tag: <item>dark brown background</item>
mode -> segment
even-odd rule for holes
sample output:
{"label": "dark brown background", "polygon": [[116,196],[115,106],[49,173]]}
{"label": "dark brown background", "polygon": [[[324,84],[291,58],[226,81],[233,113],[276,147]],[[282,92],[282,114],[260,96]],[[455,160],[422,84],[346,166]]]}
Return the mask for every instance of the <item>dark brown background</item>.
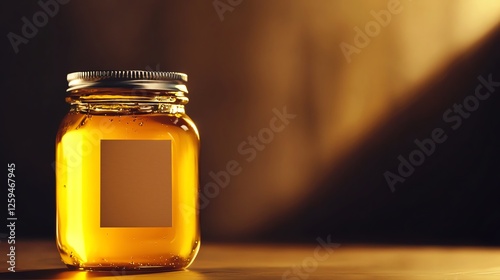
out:
{"label": "dark brown background", "polygon": [[[362,29],[375,19],[372,13],[387,9],[388,1],[243,1],[219,17],[212,1],[73,1],[66,4],[15,53],[7,37],[9,31],[21,35],[22,17],[32,18],[41,8],[36,1],[1,1],[2,65],[1,129],[2,164],[16,163],[17,235],[29,237],[53,237],[55,228],[54,155],[54,140],[59,122],[68,109],[64,99],[67,72],[100,69],[146,69],[186,72],[189,76],[190,101],[186,110],[199,126],[202,139],[200,170],[200,188],[213,181],[209,173],[222,171],[231,160],[239,162],[243,170],[200,212],[203,238],[209,241],[282,241],[315,242],[316,237],[331,234],[336,242],[475,244],[498,245],[500,241],[499,102],[499,89],[454,131],[441,115],[475,91],[479,74],[500,82],[499,59],[499,1],[400,1],[400,11],[362,48],[347,61],[339,46],[343,42],[353,45],[357,27]],[[400,154],[406,157],[415,147],[414,140],[426,138],[437,127],[443,128],[448,137],[405,182],[397,185],[393,194],[383,176],[385,171],[395,172]],[[238,150],[239,145],[268,126],[275,109],[284,109],[296,116],[250,163]],[[0,196],[6,198],[6,185]]]}

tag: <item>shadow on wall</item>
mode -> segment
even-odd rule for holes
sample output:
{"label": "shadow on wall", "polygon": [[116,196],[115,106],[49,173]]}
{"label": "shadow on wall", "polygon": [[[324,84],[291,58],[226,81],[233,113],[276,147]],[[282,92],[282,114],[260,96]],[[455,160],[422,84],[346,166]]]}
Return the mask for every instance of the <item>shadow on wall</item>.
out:
{"label": "shadow on wall", "polygon": [[498,115],[500,87],[500,28],[497,28],[480,44],[462,55],[433,77],[426,85],[418,88],[419,96],[407,106],[389,116],[386,121],[366,138],[361,146],[343,159],[343,164],[331,170],[329,177],[320,184],[321,188],[303,207],[288,216],[284,221],[267,232],[273,241],[299,240],[311,243],[318,235],[331,234],[336,242],[434,244],[500,245],[500,213],[498,203],[500,175],[500,119]]}
{"label": "shadow on wall", "polygon": [[[274,2],[266,4],[265,9],[253,2],[240,5],[223,22],[240,31],[237,41],[234,37],[220,38],[220,45],[233,45],[232,49],[222,56],[237,60],[237,65],[229,64],[219,74],[226,79],[215,86],[222,89],[212,103],[213,108],[224,108],[213,116],[218,122],[217,127],[208,126],[204,137],[206,153],[201,175],[202,191],[214,196],[201,214],[206,239],[228,240],[252,239],[285,219],[295,219],[296,209],[315,208],[314,199],[332,172],[346,168],[346,161],[369,141],[370,133],[395,112],[401,111],[426,92],[421,89],[431,77],[441,77],[440,69],[465,53],[498,23],[498,14],[483,5],[474,13],[465,13],[466,9],[474,9],[469,2],[425,2],[397,1],[400,5],[395,8],[389,5],[395,1],[375,1],[361,6],[350,1],[321,1],[310,3],[296,1],[286,5]],[[212,185],[216,180],[209,172],[222,172],[233,159],[239,163],[238,175],[230,177],[231,183],[210,193]],[[303,220],[312,222],[317,219],[326,224],[337,222],[327,220],[338,206],[324,196],[323,211],[304,210]],[[275,109],[284,110],[293,116],[284,129],[268,136]],[[369,36],[366,30],[375,23],[374,14],[382,15],[384,11],[391,14],[390,21]],[[357,196],[341,192],[341,185],[327,184],[340,202],[349,201]],[[348,208],[354,218],[367,214],[362,209]],[[282,229],[299,238],[299,230],[292,226]],[[344,43],[358,48],[349,54],[343,51]],[[426,116],[436,101],[431,101],[420,114]],[[255,150],[255,158],[245,153],[250,145]],[[308,229],[312,235],[316,229],[325,228],[319,225]],[[364,35],[369,37],[365,45],[359,43]],[[345,228],[338,228],[339,232],[350,232]],[[479,25],[476,16],[484,19]],[[360,185],[359,193],[366,193]],[[346,223],[351,220],[346,213]]]}

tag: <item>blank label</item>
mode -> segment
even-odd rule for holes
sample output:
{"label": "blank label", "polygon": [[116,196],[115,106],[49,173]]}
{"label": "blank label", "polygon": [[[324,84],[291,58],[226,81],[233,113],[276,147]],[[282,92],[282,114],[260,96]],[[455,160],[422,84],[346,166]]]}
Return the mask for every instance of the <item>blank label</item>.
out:
{"label": "blank label", "polygon": [[172,227],[172,183],[171,140],[101,140],[100,223],[100,227]]}

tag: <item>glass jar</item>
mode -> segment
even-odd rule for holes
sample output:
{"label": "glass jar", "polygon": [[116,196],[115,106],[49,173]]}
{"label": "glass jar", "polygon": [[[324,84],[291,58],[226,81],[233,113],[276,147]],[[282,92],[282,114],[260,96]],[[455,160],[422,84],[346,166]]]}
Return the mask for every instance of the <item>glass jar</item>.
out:
{"label": "glass jar", "polygon": [[185,111],[185,106],[188,102],[187,75],[173,72],[127,70],[123,71],[94,71],[70,73],[67,77],[69,85],[66,101],[71,104],[69,112],[62,121],[56,137],[56,159],[57,245],[63,262],[70,268],[82,270],[175,270],[188,267],[196,256],[200,245],[198,214],[198,172],[199,134],[195,125]]}

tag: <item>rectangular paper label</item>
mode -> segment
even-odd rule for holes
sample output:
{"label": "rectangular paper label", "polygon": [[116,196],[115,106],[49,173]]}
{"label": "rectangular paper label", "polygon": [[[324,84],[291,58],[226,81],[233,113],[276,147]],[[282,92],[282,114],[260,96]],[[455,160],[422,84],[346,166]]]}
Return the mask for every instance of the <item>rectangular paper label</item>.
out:
{"label": "rectangular paper label", "polygon": [[171,140],[101,140],[100,217],[100,227],[172,227],[172,183]]}

